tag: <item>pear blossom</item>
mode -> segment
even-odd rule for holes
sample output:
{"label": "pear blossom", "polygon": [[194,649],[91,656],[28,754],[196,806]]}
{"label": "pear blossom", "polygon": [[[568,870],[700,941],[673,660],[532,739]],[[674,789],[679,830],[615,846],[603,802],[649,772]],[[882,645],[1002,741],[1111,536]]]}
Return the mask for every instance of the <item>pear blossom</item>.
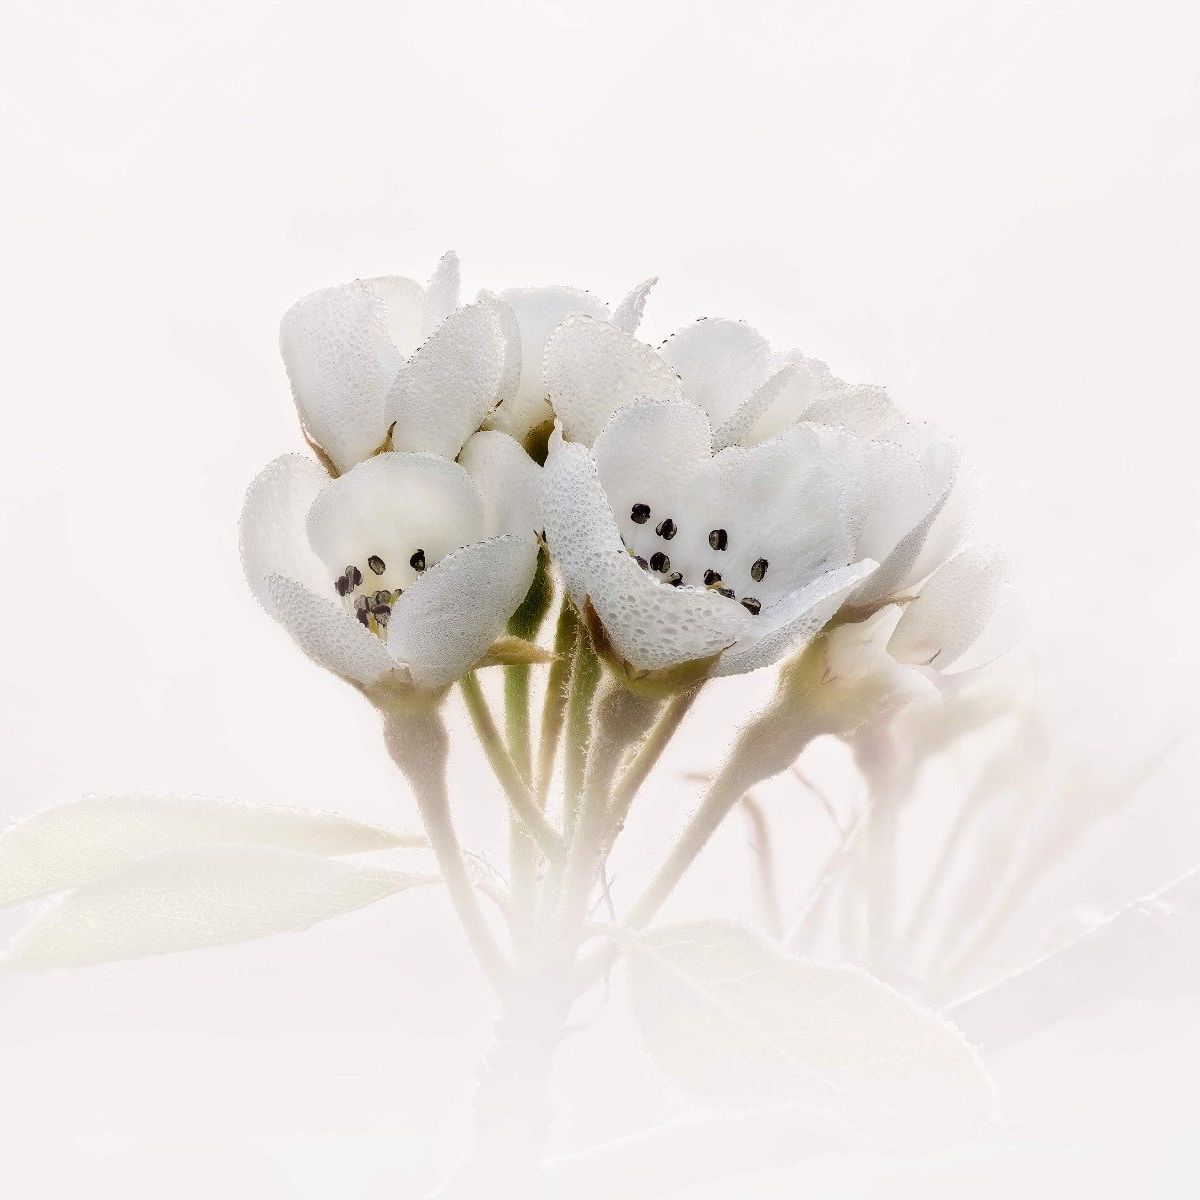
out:
{"label": "pear blossom", "polygon": [[714,454],[709,420],[703,408],[681,399],[659,397],[628,402],[611,415],[591,448],[564,439],[559,428],[552,437],[542,480],[547,543],[574,601],[595,615],[602,643],[607,640],[631,681],[644,680],[695,663],[725,675],[767,666],[827,622],[848,592],[877,565],[856,560],[847,483],[842,467],[813,438],[788,434],[752,448],[728,447]]}
{"label": "pear blossom", "polygon": [[283,625],[312,659],[378,698],[393,699],[435,693],[484,660],[532,584],[537,555],[536,535],[541,526],[537,485],[538,467],[512,439],[496,431],[473,436],[457,463],[434,454],[391,451],[374,456],[333,480],[312,460],[294,453],[274,460],[251,482],[241,518],[241,552],[248,583],[266,611]]}

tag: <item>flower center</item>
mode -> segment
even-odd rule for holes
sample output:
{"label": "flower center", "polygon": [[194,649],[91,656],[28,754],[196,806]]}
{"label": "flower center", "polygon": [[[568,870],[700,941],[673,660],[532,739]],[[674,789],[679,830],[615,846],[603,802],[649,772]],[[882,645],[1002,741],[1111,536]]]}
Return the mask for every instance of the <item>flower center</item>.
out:
{"label": "flower center", "polygon": [[364,569],[354,564],[348,564],[334,582],[334,588],[348,610],[367,628],[381,638],[385,638],[393,604],[403,593],[403,582],[411,582],[412,572],[421,573],[426,569],[425,549],[418,547],[408,557],[408,570],[390,569],[388,563],[380,554],[374,553],[367,556]]}

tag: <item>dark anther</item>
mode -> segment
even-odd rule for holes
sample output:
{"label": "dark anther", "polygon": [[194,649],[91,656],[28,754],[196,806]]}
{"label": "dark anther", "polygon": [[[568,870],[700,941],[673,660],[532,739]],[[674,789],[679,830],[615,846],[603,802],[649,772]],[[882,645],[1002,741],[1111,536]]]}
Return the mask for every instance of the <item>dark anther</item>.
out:
{"label": "dark anther", "polygon": [[425,553],[423,549],[417,549],[410,558],[410,566],[418,572],[424,571],[426,567]]}
{"label": "dark anther", "polygon": [[683,575],[677,571],[670,574],[667,581],[672,587],[678,587],[682,585],[683,581]]}
{"label": "dark anther", "polygon": [[648,566],[647,560],[643,557],[639,555],[640,556],[635,556],[635,560],[642,569],[646,569]]}
{"label": "dark anther", "polygon": [[370,601],[365,595],[359,595],[354,602],[354,607],[357,613],[366,613],[370,606]]}
{"label": "dark anther", "polygon": [[753,580],[759,582],[765,577],[769,563],[765,558],[759,558],[752,564],[750,573]]}
{"label": "dark anther", "polygon": [[374,596],[374,601],[376,605],[385,605],[391,603],[391,593],[386,590],[378,590]]}
{"label": "dark anther", "polygon": [[742,605],[753,615],[758,615],[761,610],[761,602],[757,599],[753,597],[743,597],[741,600]]}
{"label": "dark anther", "polygon": [[343,597],[347,595],[350,589],[349,582],[344,575],[338,578],[335,582],[335,588],[338,595]]}
{"label": "dark anther", "polygon": [[650,506],[644,503],[636,503],[632,506],[631,513],[631,520],[639,525],[646,523],[651,514]]}
{"label": "dark anther", "polygon": [[363,577],[360,569],[355,566],[347,566],[345,574],[348,581],[351,587],[357,587],[362,583]]}
{"label": "dark anther", "polygon": [[676,523],[670,518],[666,518],[656,526],[656,534],[666,540],[670,540],[675,537],[678,530]]}
{"label": "dark anther", "polygon": [[361,609],[356,612],[357,619],[365,626],[369,626],[369,617],[366,609]]}
{"label": "dark anther", "polygon": [[381,616],[385,617],[389,615],[391,610],[387,604],[377,603],[371,607],[370,611],[372,615],[379,617]]}
{"label": "dark anther", "polygon": [[670,560],[664,552],[658,551],[653,554],[649,560],[649,564],[652,569],[659,572],[666,572],[670,570]]}
{"label": "dark anther", "polygon": [[727,598],[736,598],[734,590],[727,587],[716,588],[716,590],[719,594]]}
{"label": "dark anther", "polygon": [[722,581],[722,575],[717,571],[710,569],[706,569],[703,575],[703,581],[706,586],[711,586]]}
{"label": "dark anther", "polygon": [[386,569],[386,565],[383,559],[377,555],[371,555],[368,559],[368,567],[377,575],[382,575]]}
{"label": "dark anther", "polygon": [[728,537],[726,529],[715,529],[710,531],[708,540],[711,548],[718,551],[722,551],[726,550],[728,543]]}
{"label": "dark anther", "polygon": [[387,626],[391,611],[390,608],[383,607],[378,610],[372,611],[377,624],[381,629]]}

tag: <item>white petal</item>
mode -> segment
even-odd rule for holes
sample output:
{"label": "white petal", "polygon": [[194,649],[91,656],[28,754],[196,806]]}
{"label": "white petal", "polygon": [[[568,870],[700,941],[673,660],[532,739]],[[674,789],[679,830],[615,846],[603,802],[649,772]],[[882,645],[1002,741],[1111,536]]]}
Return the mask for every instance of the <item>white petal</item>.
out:
{"label": "white petal", "polygon": [[266,585],[268,609],[293,637],[304,653],[320,665],[346,679],[368,686],[379,682],[396,667],[382,642],[348,613],[342,605],[319,597],[302,585],[280,576],[267,576]]}
{"label": "white petal", "polygon": [[[432,454],[406,454],[393,452],[379,455],[324,486],[306,518],[309,542],[326,567],[329,591],[348,565],[357,566],[370,585],[391,590],[408,586],[418,573],[409,563],[417,549],[423,550],[427,566],[454,550],[483,538],[486,523],[483,499],[467,472],[457,464]],[[377,575],[370,574],[367,561],[374,556],[383,561],[383,571]]]}
{"label": "white petal", "polygon": [[649,294],[658,281],[658,277],[652,277],[642,282],[623,298],[614,311],[611,320],[613,326],[632,335],[636,333],[641,321]]}
{"label": "white petal", "polygon": [[718,450],[737,444],[750,445],[766,439],[759,434],[759,427],[764,425],[763,417],[769,410],[773,410],[782,396],[793,388],[797,371],[795,365],[788,365],[773,374],[763,383],[729,416],[715,433],[713,438],[714,448]]}
{"label": "white petal", "polygon": [[874,561],[867,560],[829,571],[811,583],[783,597],[761,612],[742,639],[722,656],[714,673],[719,676],[747,673],[770,665],[796,650],[822,629],[835,614],[850,591],[878,566]]}
{"label": "white petal", "polygon": [[682,400],[680,379],[654,350],[608,323],[586,316],[572,316],[563,321],[554,331],[546,344],[545,363],[546,393],[567,438],[591,445],[612,415],[626,404],[639,400]]}
{"label": "white petal", "polygon": [[400,355],[406,357],[412,353],[424,338],[422,323],[425,289],[414,280],[399,276],[386,276],[364,279],[363,283],[383,304],[388,335]]}
{"label": "white petal", "polygon": [[493,416],[492,425],[523,442],[529,431],[548,420],[551,414],[545,395],[543,375],[543,360],[547,339],[554,328],[569,315],[580,313],[602,319],[609,316],[607,305],[589,293],[571,287],[546,286],[509,289],[499,295],[513,310],[520,332],[521,375],[518,393],[511,403],[504,404]]}
{"label": "white petal", "polygon": [[888,652],[900,662],[917,665],[933,665],[941,669],[952,666],[977,640],[989,623],[1004,588],[1008,566],[1006,557],[993,547],[979,547],[964,551],[946,563],[925,582],[917,598],[908,604],[888,644]]}
{"label": "white petal", "polygon": [[295,453],[272,460],[252,481],[247,491],[239,524],[239,540],[242,563],[248,584],[260,603],[267,604],[265,577],[271,574],[279,574],[299,581],[310,587],[323,590],[328,582],[325,568],[310,547],[305,529],[307,514],[318,493],[330,481],[326,472],[309,458]]}
{"label": "white petal", "polygon": [[453,251],[448,251],[439,261],[424,293],[422,309],[422,337],[428,337],[459,306],[460,284],[460,265],[458,257]]}
{"label": "white petal", "polygon": [[[592,453],[599,479],[627,546],[636,553],[664,548],[654,540],[656,525],[667,517],[681,517],[681,492],[694,474],[711,462],[711,432],[706,414],[700,407],[676,398],[628,403],[611,418],[595,442]],[[640,526],[631,520],[633,505],[644,504],[650,508],[650,518]]]}
{"label": "white petal", "polygon": [[685,397],[705,409],[714,427],[719,428],[737,409],[774,371],[773,357],[767,340],[747,323],[723,318],[706,318],[680,329],[663,344],[659,352],[681,377]]}
{"label": "white petal", "polygon": [[340,469],[345,469],[371,454],[383,442],[387,428],[385,400],[403,365],[403,358],[388,334],[383,301],[376,292],[358,281],[344,286],[324,289],[301,299],[282,317],[279,343],[302,424]]}
{"label": "white petal", "polygon": [[506,375],[509,349],[504,330],[493,304],[477,303],[453,312],[415,352],[387,397],[388,420],[395,423],[391,440],[395,450],[425,451],[453,458],[501,399],[501,387]]}
{"label": "white petal", "polygon": [[246,941],[276,933],[300,931],[320,921],[359,908],[417,884],[432,882],[434,877],[270,847],[206,846],[171,850],[129,865],[113,877],[86,884],[44,911],[16,936],[6,961],[18,967],[58,967],[117,960]]}
{"label": "white petal", "polygon": [[476,301],[492,309],[501,330],[505,345],[505,357],[497,404],[484,426],[488,428],[497,428],[496,421],[501,411],[506,407],[510,408],[516,401],[520,388],[522,364],[520,327],[513,309],[509,303],[490,291],[481,290]]}
{"label": "white petal", "polygon": [[541,469],[512,437],[498,431],[484,431],[475,434],[468,441],[459,457],[459,463],[468,472],[483,498],[485,509],[484,537],[491,538],[504,534],[512,534],[532,540],[543,528],[540,487]]}
{"label": "white petal", "polygon": [[581,605],[586,597],[589,567],[598,557],[612,553],[625,553],[622,541],[591,454],[582,444],[565,442],[557,427],[550,439],[547,458],[541,474],[542,505],[547,545],[563,576],[566,588],[577,605]]}
{"label": "white petal", "polygon": [[597,555],[587,565],[585,589],[616,651],[635,669],[641,671],[659,670],[710,657],[734,644],[747,630],[753,619],[740,603],[703,588],[671,586],[654,578],[628,554],[623,551]]}
{"label": "white petal", "polygon": [[425,839],[396,833],[329,812],[250,805],[234,801],[183,795],[162,796],[121,794],[89,796],[39,812],[0,833],[0,906],[15,904],[41,894],[98,879],[151,854],[187,845],[254,844],[319,854],[343,855],[403,846],[423,845]]}
{"label": "white petal", "polygon": [[419,686],[436,687],[453,681],[473,667],[505,629],[509,618],[525,597],[533,580],[537,554],[536,545],[529,539],[508,535],[471,545],[447,557],[415,581],[393,605],[388,628],[388,649],[397,661],[404,663]]}
{"label": "white petal", "polygon": [[837,380],[837,387],[817,396],[804,414],[805,420],[841,427],[867,437],[879,436],[904,418],[883,388],[873,385],[849,385]]}

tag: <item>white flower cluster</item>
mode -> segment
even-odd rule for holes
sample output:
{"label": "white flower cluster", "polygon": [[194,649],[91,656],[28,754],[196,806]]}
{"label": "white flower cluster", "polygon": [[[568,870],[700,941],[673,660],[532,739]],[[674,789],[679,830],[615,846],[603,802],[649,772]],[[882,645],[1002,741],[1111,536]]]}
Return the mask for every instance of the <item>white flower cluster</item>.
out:
{"label": "white flower cluster", "polygon": [[298,301],[282,318],[281,347],[301,425],[316,457],[289,454],[267,465],[248,490],[241,526],[242,555],[250,585],[262,603],[313,659],[377,697],[433,697],[470,669],[494,660],[508,621],[531,587],[542,543],[609,666],[632,688],[663,691],[770,665],[798,649],[829,624],[858,630],[840,652],[850,672],[875,658],[942,669],[972,665],[992,653],[992,633],[1005,625],[1003,562],[993,550],[965,547],[958,453],[949,441],[902,416],[881,388],[848,384],[797,351],[779,353],[748,324],[724,319],[699,319],[653,349],[635,336],[652,279],[611,311],[588,292],[566,287],[516,288],[460,305],[458,260],[447,254],[426,288],[401,276],[367,279],[318,291]]}

